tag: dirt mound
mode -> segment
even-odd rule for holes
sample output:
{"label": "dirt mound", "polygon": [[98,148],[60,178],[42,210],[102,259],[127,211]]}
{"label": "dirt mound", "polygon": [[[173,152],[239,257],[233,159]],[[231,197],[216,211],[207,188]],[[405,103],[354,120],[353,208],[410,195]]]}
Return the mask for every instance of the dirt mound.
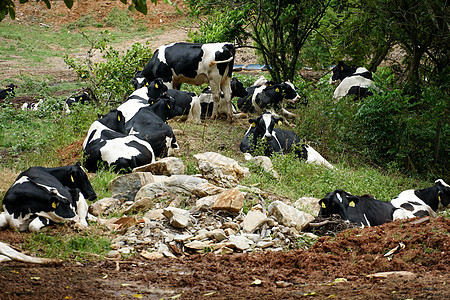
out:
{"label": "dirt mound", "polygon": [[[282,253],[278,252],[252,253],[217,256],[212,254],[187,256],[179,259],[163,259],[150,261],[137,257],[132,260],[89,262],[85,264],[66,263],[40,267],[14,262],[3,263],[0,267],[2,271],[0,285],[4,297],[14,299],[19,297],[32,299],[39,298],[110,299],[128,297],[132,298],[159,299],[165,297],[180,297],[184,299],[195,299],[212,295],[216,299],[286,299],[316,296],[321,299],[329,297],[340,299],[389,299],[422,298],[441,299],[450,293],[448,269],[450,258],[448,254],[450,242],[450,221],[441,217],[416,224],[416,220],[397,221],[376,227],[347,229],[334,237],[323,237],[307,251],[295,250]],[[22,242],[18,235],[7,230],[0,232],[0,240],[13,239],[16,244]],[[389,271],[406,271],[410,273],[395,273],[387,278],[366,276],[372,274]],[[401,243],[405,246],[390,256],[384,255]]]}

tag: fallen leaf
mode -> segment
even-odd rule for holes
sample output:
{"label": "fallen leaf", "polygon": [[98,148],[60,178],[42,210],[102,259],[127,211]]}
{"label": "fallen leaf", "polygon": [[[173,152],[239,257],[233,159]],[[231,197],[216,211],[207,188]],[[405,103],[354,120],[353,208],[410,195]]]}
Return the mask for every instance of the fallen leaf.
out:
{"label": "fallen leaf", "polygon": [[124,286],[129,286],[132,284],[126,283],[122,283],[121,286],[126,287]]}
{"label": "fallen leaf", "polygon": [[216,292],[215,291],[213,292],[207,293],[202,296],[209,296],[215,294]]}
{"label": "fallen leaf", "polygon": [[38,280],[41,278],[39,277],[30,277],[32,281],[33,280]]}
{"label": "fallen leaf", "polygon": [[335,283],[347,282],[347,279],[345,278],[337,278],[334,280],[334,284]]}
{"label": "fallen leaf", "polygon": [[138,298],[142,298],[144,297],[140,294],[133,294],[133,296],[131,297]]}
{"label": "fallen leaf", "polygon": [[101,278],[104,279],[105,279],[109,276],[107,275],[105,275]]}
{"label": "fallen leaf", "polygon": [[304,293],[303,296],[314,296],[318,294],[315,292],[310,292],[308,293]]}
{"label": "fallen leaf", "polygon": [[178,294],[169,298],[170,299],[176,299],[181,297],[182,293],[181,293],[179,294]]}
{"label": "fallen leaf", "polygon": [[250,284],[253,285],[261,285],[262,283],[262,281],[258,279],[256,279]]}

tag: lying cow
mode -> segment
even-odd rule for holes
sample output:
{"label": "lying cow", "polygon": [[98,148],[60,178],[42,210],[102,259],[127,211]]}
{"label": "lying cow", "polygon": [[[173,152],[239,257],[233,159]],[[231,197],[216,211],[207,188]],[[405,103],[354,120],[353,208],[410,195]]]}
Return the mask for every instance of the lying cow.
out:
{"label": "lying cow", "polygon": [[319,202],[320,208],[319,217],[330,217],[335,214],[339,215],[343,219],[362,226],[377,226],[389,222],[393,220],[393,215],[396,209],[390,202],[386,202],[375,199],[374,197],[370,195],[356,196],[342,190],[338,189],[326,194]]}
{"label": "lying cow", "polygon": [[294,151],[299,158],[306,161],[308,163],[322,164],[329,168],[333,168],[333,166],[321,156],[318,152],[308,145],[301,142],[297,135],[291,131],[275,128],[274,129],[275,124],[282,124],[282,118],[275,117],[270,113],[265,113],[254,119],[248,120],[251,124],[240,144],[240,150],[244,153],[249,153],[253,155],[260,141],[265,140],[267,141],[267,145],[265,145],[264,152],[264,156],[271,156],[274,152],[287,153]]}
{"label": "lying cow", "polygon": [[148,142],[152,147],[156,157],[166,157],[167,155],[171,155],[172,150],[179,149],[179,147],[172,129],[167,123],[167,120],[176,116],[180,116],[182,112],[181,108],[177,106],[174,99],[169,95],[165,93],[151,105],[140,108],[138,112],[129,120],[125,124],[126,130],[130,135],[134,135]]}
{"label": "lying cow", "polygon": [[5,89],[1,89],[0,92],[0,100],[2,100],[6,99],[8,95],[12,96],[13,98],[15,95],[14,89],[16,86],[12,83],[7,86],[6,87]]}
{"label": "lying cow", "polygon": [[441,179],[435,180],[435,185],[428,188],[417,190],[412,189],[403,191],[395,198],[391,200],[391,204],[398,209],[394,214],[394,220],[398,219],[428,216],[436,216],[436,212],[444,209],[448,207],[450,203],[450,186]]}
{"label": "lying cow", "polygon": [[270,109],[283,115],[286,117],[294,118],[297,116],[289,112],[283,106],[284,103],[289,103],[296,104],[300,99],[300,97],[296,90],[295,86],[291,82],[275,83],[267,81],[262,85],[257,86],[255,85],[247,88],[247,96],[238,98],[237,105],[238,109],[246,113],[255,113],[260,114],[266,110]]}
{"label": "lying cow", "polygon": [[137,167],[155,162],[155,157],[152,146],[146,141],[141,139],[134,135],[127,135],[125,127],[125,120],[122,113],[117,110],[111,110],[107,115],[99,115],[99,119],[92,124],[89,130],[86,138],[83,143],[83,155],[85,159],[85,166],[91,172],[96,172],[100,164],[104,164],[121,173],[128,172]]}
{"label": "lying cow", "polygon": [[79,95],[75,95],[68,98],[65,101],[69,108],[75,103],[85,104],[86,103],[92,101],[92,100],[88,92],[86,91],[85,91]]}
{"label": "lying cow", "polygon": [[137,82],[143,77],[150,82],[157,78],[162,78],[164,82],[169,89],[180,89],[182,83],[199,85],[207,82],[211,87],[214,100],[214,106],[212,114],[213,119],[217,117],[221,90],[224,94],[224,98],[226,103],[227,118],[231,121],[232,117],[231,92],[230,82],[234,63],[235,49],[233,45],[229,43],[214,43],[210,44],[188,43],[175,43],[159,47],[154,53],[151,59],[142,71],[138,73],[134,80]]}
{"label": "lying cow", "polygon": [[333,69],[333,74],[330,80],[331,85],[340,81],[340,83],[334,92],[333,98],[338,100],[342,98],[347,95],[355,95],[357,99],[360,99],[374,94],[370,90],[369,88],[376,89],[375,85],[372,78],[372,73],[363,67],[356,68],[347,66],[346,64],[340,61]]}
{"label": "lying cow", "polygon": [[32,167],[21,173],[19,175],[13,185],[7,191],[3,199],[3,211],[0,215],[0,228],[10,227],[22,231],[39,231],[42,227],[56,223],[60,223],[67,220],[74,221],[76,225],[83,228],[88,226],[86,219],[88,212],[88,206],[85,199],[91,200],[95,200],[97,196],[92,187],[85,172],[79,162],[74,165],[54,168]]}
{"label": "lying cow", "polygon": [[168,89],[159,77],[145,86],[139,88],[132,93],[127,99],[127,100],[118,107],[117,110],[121,111],[125,119],[125,122],[129,121],[139,110],[140,108],[145,107],[151,105],[155,101],[163,94],[168,91]]}

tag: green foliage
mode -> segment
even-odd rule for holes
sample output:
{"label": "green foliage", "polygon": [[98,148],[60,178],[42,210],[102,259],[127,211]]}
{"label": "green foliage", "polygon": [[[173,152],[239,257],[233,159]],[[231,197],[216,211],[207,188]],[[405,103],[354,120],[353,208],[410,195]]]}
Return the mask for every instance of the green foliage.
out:
{"label": "green foliage", "polygon": [[131,81],[137,69],[142,69],[152,56],[152,52],[150,48],[138,43],[133,44],[123,55],[112,47],[107,48],[106,44],[109,40],[109,34],[106,30],[96,40],[87,36],[85,37],[91,40],[92,47],[90,52],[94,49],[98,49],[102,53],[103,61],[95,63],[92,62],[89,55],[85,60],[80,61],[70,58],[66,55],[65,60],[69,67],[75,70],[80,79],[87,82],[89,87],[93,90],[97,98],[102,103],[106,105],[111,102],[121,103],[133,90]]}
{"label": "green foliage", "polygon": [[34,253],[38,253],[43,257],[48,257],[57,258],[65,260],[70,259],[77,261],[83,261],[91,259],[97,256],[105,256],[110,250],[110,241],[108,238],[95,235],[93,236],[88,233],[90,232],[80,232],[74,236],[68,236],[52,234],[53,233],[38,232],[29,235],[25,242],[24,248]]}
{"label": "green foliage", "polygon": [[134,20],[130,15],[128,11],[119,9],[117,8],[113,8],[109,13],[109,14],[105,22],[105,25],[111,27],[115,27],[120,29],[123,30],[129,29],[130,27],[134,26]]}

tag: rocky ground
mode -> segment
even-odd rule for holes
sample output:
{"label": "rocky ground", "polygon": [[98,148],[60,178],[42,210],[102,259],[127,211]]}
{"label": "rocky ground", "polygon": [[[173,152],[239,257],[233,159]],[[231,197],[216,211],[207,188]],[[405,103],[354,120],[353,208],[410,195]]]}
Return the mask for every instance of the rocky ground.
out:
{"label": "rocky ground", "polygon": [[[100,230],[105,235],[113,238],[113,250],[106,259],[93,255],[93,260],[80,263],[70,260],[42,265],[13,262],[0,262],[0,299],[132,299],[136,298],[151,299],[295,299],[299,298],[376,299],[445,299],[450,293],[449,269],[450,221],[444,218],[398,221],[371,228],[348,228],[348,224],[335,219],[320,227],[307,226],[301,230],[286,226],[278,219],[271,216],[251,233],[245,232],[248,246],[238,246],[231,243],[220,246],[222,230],[227,239],[233,233],[243,235],[246,214],[216,210],[209,206],[190,211],[188,227],[178,227],[163,212],[169,207],[181,208],[185,203],[180,203],[176,193],[165,191],[158,195],[160,206],[153,204],[155,209],[161,209],[158,223],[148,215],[132,212],[132,206],[120,205],[120,209],[130,209],[128,220],[103,220],[100,214],[99,225],[93,222],[87,232]],[[103,13],[108,7],[120,5],[120,1],[84,1],[77,2],[63,22],[79,18],[86,9]],[[25,71],[59,75],[59,80],[75,80],[74,74],[63,66],[63,62],[56,58],[48,67]],[[0,232],[0,240],[20,250],[29,234],[5,230]],[[188,30],[178,27],[152,39],[154,45],[184,39]],[[178,16],[168,13],[171,7],[161,4],[156,16],[142,18],[151,24],[177,21]],[[42,9],[33,5],[18,11],[19,22],[28,21],[37,14],[42,14],[44,24],[53,18],[42,13]],[[49,227],[47,233],[54,236],[80,234],[68,225]],[[2,76],[13,76],[23,68],[10,61],[0,63]],[[181,199],[193,206],[203,197],[195,195]],[[259,213],[257,193],[248,193],[243,198],[253,197],[254,211]],[[320,236],[314,246],[306,242],[311,233]],[[261,197],[281,202],[285,201],[267,193]],[[56,12],[61,14],[65,9],[61,4]],[[303,249],[291,250],[300,242]],[[127,255],[127,251],[138,253],[133,256]],[[204,242],[194,248],[193,242]],[[53,1],[56,6],[63,1]],[[324,220],[315,219],[313,224]],[[35,256],[40,253],[26,253]],[[393,254],[385,255],[392,250]]]}

